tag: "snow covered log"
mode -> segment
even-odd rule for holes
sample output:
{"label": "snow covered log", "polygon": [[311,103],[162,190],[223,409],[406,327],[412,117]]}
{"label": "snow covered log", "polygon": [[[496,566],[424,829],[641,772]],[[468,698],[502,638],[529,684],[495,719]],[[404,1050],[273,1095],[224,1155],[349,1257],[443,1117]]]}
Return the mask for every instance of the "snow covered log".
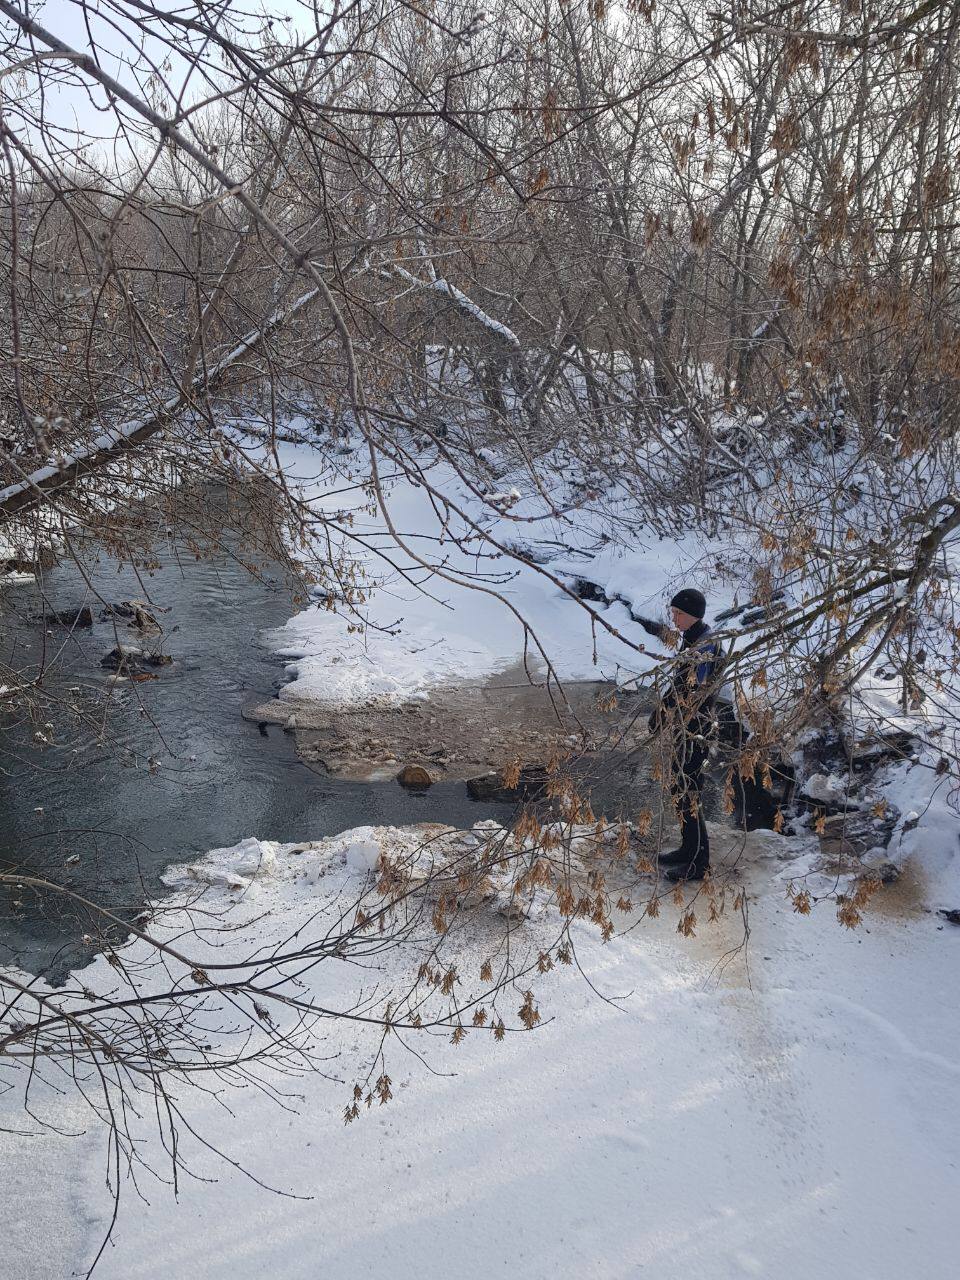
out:
{"label": "snow covered log", "polygon": [[461,290],[442,277],[435,277],[430,280],[423,280],[395,263],[392,269],[394,274],[408,285],[423,291],[436,293],[452,301],[461,314],[474,322],[514,351],[519,353],[521,346],[519,338],[509,327],[496,320],[475,303]]}
{"label": "snow covered log", "polygon": [[288,306],[274,311],[264,324],[249,332],[211,367],[191,381],[189,394],[180,391],[170,397],[155,410],[101,433],[87,446],[27,475],[23,479],[0,490],[0,523],[39,505],[53,492],[73,484],[127,453],[150,438],[176,418],[198,396],[215,389],[225,373],[242,358],[257,349],[261,343],[294,317],[319,295],[316,287],[303,294]]}

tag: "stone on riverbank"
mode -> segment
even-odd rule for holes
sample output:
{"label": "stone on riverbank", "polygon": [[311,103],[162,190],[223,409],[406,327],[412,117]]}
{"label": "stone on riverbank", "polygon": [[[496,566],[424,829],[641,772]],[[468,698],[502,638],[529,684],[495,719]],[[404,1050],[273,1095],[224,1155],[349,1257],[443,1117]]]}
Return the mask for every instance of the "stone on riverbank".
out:
{"label": "stone on riverbank", "polygon": [[434,780],[429,771],[421,765],[407,764],[396,775],[397,782],[404,787],[421,789],[431,786]]}

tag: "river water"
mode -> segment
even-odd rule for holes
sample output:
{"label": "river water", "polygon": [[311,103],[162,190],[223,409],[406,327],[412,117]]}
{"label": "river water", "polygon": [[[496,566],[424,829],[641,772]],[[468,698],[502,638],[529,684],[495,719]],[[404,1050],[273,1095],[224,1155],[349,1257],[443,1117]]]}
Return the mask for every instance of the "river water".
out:
{"label": "river water", "polygon": [[[283,682],[283,667],[264,643],[263,632],[282,624],[293,611],[291,586],[276,564],[254,577],[234,559],[229,538],[226,547],[199,560],[171,539],[156,548],[161,565],[148,576],[105,556],[84,559],[83,572],[70,561],[46,573],[41,582],[5,586],[0,592],[0,658],[28,674],[47,663],[44,685],[50,698],[48,746],[35,740],[36,725],[0,723],[0,867],[49,879],[128,917],[148,898],[162,896],[159,874],[170,862],[189,861],[212,847],[227,846],[249,835],[286,841],[314,839],[357,825],[440,821],[467,826],[484,817],[506,818],[510,805],[472,802],[461,783],[439,784],[419,795],[395,785],[341,782],[300,762],[290,734],[243,720],[242,707],[264,702]],[[95,927],[86,908],[24,887],[0,886],[0,964],[14,964],[54,980],[93,955]],[[99,661],[118,642],[138,643],[122,619],[98,620],[104,602],[148,599],[164,627],[163,648],[174,660],[148,682],[114,681]],[[89,602],[96,620],[92,627],[72,629],[21,619],[26,614],[74,607]]]}

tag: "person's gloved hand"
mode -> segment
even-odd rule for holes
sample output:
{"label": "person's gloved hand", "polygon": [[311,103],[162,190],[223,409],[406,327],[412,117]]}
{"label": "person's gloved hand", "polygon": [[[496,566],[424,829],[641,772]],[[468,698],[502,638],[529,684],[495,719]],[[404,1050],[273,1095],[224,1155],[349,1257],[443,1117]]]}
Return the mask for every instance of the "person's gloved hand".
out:
{"label": "person's gloved hand", "polygon": [[632,615],[635,622],[639,625],[649,634],[661,638],[665,629],[664,624],[642,616]]}

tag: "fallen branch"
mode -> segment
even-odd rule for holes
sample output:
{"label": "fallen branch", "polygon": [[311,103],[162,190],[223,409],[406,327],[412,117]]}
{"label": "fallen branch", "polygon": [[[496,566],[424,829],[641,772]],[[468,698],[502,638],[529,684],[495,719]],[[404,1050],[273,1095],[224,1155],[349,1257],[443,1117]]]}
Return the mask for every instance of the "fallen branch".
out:
{"label": "fallen branch", "polygon": [[0,491],[0,523],[22,514],[46,500],[50,493],[74,483],[127,453],[154,435],[197,399],[215,388],[229,369],[245,356],[257,349],[263,341],[316,298],[320,290],[312,288],[289,306],[275,311],[261,327],[251,331],[213,366],[192,380],[187,392],[177,392],[149,414],[122,424],[99,435],[89,446],[35,471]]}

